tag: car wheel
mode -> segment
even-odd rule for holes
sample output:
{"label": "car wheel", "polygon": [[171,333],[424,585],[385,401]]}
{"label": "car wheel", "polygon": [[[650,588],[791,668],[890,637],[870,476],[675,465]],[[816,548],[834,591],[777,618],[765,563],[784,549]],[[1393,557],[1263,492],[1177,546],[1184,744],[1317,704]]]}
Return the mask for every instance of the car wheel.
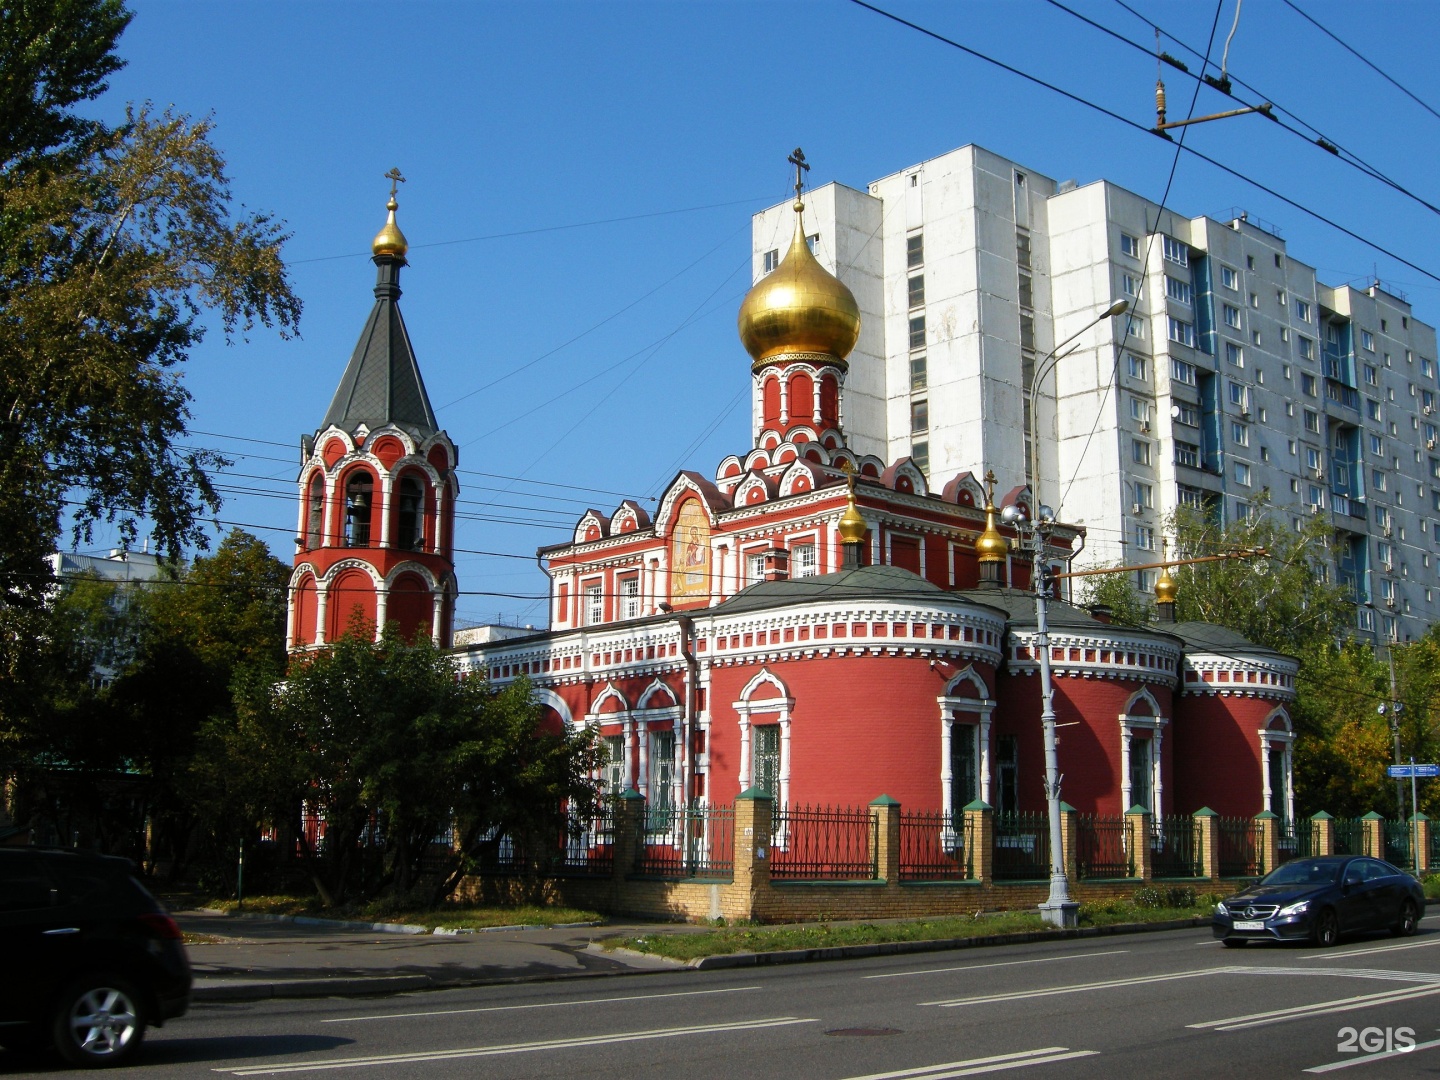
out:
{"label": "car wheel", "polygon": [[131,983],[122,977],[105,974],[97,974],[79,979],[69,985],[57,1001],[52,1032],[57,1050],[71,1064],[83,1067],[115,1066],[133,1055],[143,1040],[146,1019],[139,994]]}
{"label": "car wheel", "polygon": [[1317,914],[1312,934],[1312,939],[1316,945],[1326,948],[1334,946],[1339,941],[1339,923],[1335,912],[1331,909],[1325,909]]}
{"label": "car wheel", "polygon": [[1418,912],[1415,904],[1412,900],[1406,899],[1401,907],[1398,921],[1391,928],[1392,934],[1399,936],[1409,936],[1415,934],[1418,929]]}
{"label": "car wheel", "polygon": [[1226,938],[1222,940],[1224,946],[1228,948],[1243,948],[1248,942],[1244,939]]}

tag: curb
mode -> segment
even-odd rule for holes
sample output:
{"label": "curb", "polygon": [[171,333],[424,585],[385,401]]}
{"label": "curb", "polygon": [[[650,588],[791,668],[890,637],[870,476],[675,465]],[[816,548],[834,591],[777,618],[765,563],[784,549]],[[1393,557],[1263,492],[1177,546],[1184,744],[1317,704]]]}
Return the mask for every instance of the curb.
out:
{"label": "curb", "polygon": [[1002,945],[1075,939],[1209,926],[1212,920],[1206,915],[1155,923],[1116,924],[1112,926],[1032,931],[976,937],[936,939],[761,952],[721,954],[695,958],[687,962],[685,966],[698,970],[712,970],[741,967],[761,966],[920,953]]}
{"label": "curb", "polygon": [[215,909],[194,909],[202,915],[257,921],[286,923],[332,929],[416,935],[454,936],[476,934],[535,930],[581,928],[605,925],[601,920],[549,924],[519,924],[489,927],[463,928],[426,927],[410,924],[340,920],[300,915],[241,912],[228,912]]}

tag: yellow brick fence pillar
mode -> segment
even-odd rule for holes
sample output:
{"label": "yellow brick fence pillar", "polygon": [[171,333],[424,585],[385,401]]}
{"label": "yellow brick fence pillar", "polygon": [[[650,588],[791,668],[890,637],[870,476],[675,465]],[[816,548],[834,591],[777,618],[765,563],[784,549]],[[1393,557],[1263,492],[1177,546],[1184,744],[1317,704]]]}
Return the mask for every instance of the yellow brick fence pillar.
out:
{"label": "yellow brick fence pillar", "polygon": [[1060,805],[1062,828],[1061,827],[1063,865],[1069,882],[1073,884],[1079,881],[1078,838],[1078,813],[1074,807],[1062,801]]}
{"label": "yellow brick fence pillar", "polygon": [[1130,876],[1148,882],[1152,877],[1152,855],[1150,843],[1151,830],[1150,826],[1151,816],[1148,809],[1137,804],[1129,809],[1125,815],[1127,824],[1127,841],[1131,865]]}
{"label": "yellow brick fence pillar", "polygon": [[738,794],[735,804],[732,889],[735,903],[726,906],[737,909],[736,917],[758,921],[762,917],[770,889],[770,850],[773,828],[773,799],[764,789],[752,787]]}
{"label": "yellow brick fence pillar", "polygon": [[1312,815],[1312,855],[1331,855],[1335,853],[1335,830],[1333,816],[1323,810]]}
{"label": "yellow brick fence pillar", "polygon": [[1201,876],[1213,882],[1220,881],[1220,849],[1219,832],[1216,827],[1217,813],[1209,807],[1203,807],[1193,815],[1197,826],[1197,842]]}
{"label": "yellow brick fence pillar", "polygon": [[994,811],[990,805],[977,799],[964,807],[966,855],[969,865],[969,877],[988,887],[993,881],[994,826]]}
{"label": "yellow brick fence pillar", "polygon": [[1363,839],[1362,854],[1383,860],[1385,854],[1384,833],[1384,817],[1374,810],[1362,816]]}
{"label": "yellow brick fence pillar", "polygon": [[1411,820],[1411,836],[1414,864],[1417,876],[1429,873],[1433,868],[1430,864],[1432,826],[1429,818],[1424,813],[1415,813]]}
{"label": "yellow brick fence pillar", "polygon": [[897,887],[900,881],[901,827],[901,804],[892,797],[882,794],[870,803],[870,814],[877,827],[874,834],[877,841],[877,851],[873,853],[878,879]]}

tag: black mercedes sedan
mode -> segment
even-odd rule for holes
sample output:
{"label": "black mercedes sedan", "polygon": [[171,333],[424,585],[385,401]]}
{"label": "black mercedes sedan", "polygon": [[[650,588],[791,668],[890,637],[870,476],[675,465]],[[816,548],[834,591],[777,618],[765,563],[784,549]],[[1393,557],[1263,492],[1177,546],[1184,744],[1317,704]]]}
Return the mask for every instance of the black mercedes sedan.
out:
{"label": "black mercedes sedan", "polygon": [[1415,878],[1388,863],[1374,858],[1338,855],[1294,859],[1282,865],[1245,890],[1216,904],[1212,925],[1214,936],[1233,948],[1251,941],[1309,940],[1321,946],[1334,946],[1342,934],[1387,930],[1396,935],[1414,934],[1426,903],[1422,887]]}

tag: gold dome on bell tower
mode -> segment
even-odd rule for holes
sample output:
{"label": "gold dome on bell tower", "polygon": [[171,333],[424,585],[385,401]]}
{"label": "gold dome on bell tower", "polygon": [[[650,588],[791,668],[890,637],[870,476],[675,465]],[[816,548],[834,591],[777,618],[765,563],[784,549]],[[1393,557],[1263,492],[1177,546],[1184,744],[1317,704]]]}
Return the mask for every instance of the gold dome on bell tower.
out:
{"label": "gold dome on bell tower", "polygon": [[795,231],[790,248],[777,268],[751,288],[741,304],[737,320],[740,339],[757,366],[775,356],[786,353],[821,353],[843,362],[858,342],[861,323],[859,309],[852,291],[820,265],[811,252],[803,230],[802,171],[809,169],[799,149],[789,159],[796,167]]}
{"label": "gold dome on bell tower", "polygon": [[408,251],[408,243],[396,220],[398,205],[396,198],[397,183],[405,181],[396,168],[386,173],[385,177],[391,180],[391,191],[387,204],[388,218],[372,242],[372,254],[376,257],[386,256],[400,260],[404,260]]}

